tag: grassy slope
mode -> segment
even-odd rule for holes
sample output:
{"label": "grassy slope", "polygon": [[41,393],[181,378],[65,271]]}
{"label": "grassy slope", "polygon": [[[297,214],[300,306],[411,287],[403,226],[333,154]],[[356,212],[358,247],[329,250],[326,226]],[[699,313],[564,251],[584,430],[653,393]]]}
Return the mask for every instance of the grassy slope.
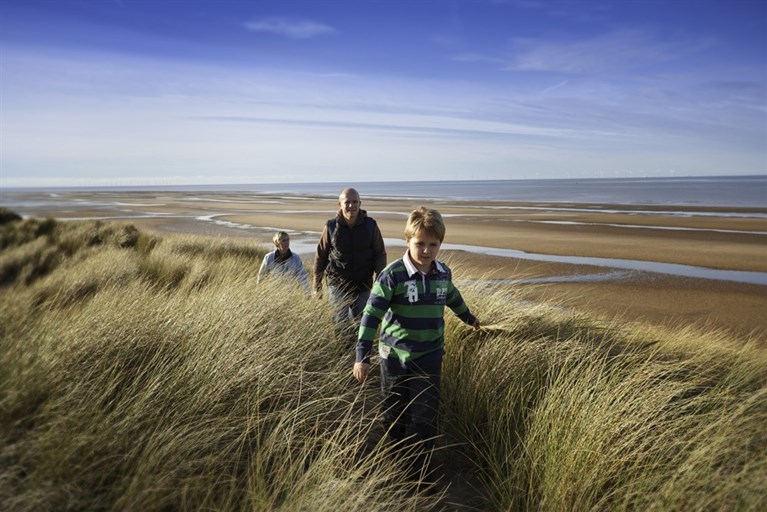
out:
{"label": "grassy slope", "polygon": [[[200,510],[338,510],[364,507],[369,510],[422,510],[439,498],[420,496],[400,480],[382,443],[376,416],[377,378],[359,388],[350,378],[351,357],[335,345],[326,302],[307,299],[296,285],[280,282],[255,282],[262,251],[243,242],[217,238],[155,236],[118,223],[67,223],[9,218],[0,228],[0,501],[12,510]],[[512,297],[475,287],[461,290],[479,317],[495,328],[473,334],[449,316],[443,383],[442,449],[435,455],[449,473],[468,464],[482,483],[470,501],[488,510],[759,510],[767,507],[767,354],[754,345],[733,342],[716,333],[652,331],[600,323],[551,306],[521,304]]]}

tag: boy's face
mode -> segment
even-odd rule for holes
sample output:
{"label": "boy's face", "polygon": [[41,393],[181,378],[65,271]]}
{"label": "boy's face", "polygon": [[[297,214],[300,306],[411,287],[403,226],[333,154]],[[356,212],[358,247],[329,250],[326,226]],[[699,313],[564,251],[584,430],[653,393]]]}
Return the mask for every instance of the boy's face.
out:
{"label": "boy's face", "polygon": [[420,271],[427,272],[430,270],[432,264],[437,258],[441,244],[440,240],[436,237],[428,233],[419,230],[413,237],[406,239],[409,257]]}

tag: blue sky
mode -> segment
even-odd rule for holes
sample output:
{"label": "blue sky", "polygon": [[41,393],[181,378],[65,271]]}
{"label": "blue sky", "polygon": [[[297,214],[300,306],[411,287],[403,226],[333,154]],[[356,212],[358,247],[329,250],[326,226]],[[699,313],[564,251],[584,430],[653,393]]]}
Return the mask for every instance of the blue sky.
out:
{"label": "blue sky", "polygon": [[767,0],[562,1],[526,0],[280,0],[0,0],[0,186],[124,185],[344,181],[559,178],[767,174]]}

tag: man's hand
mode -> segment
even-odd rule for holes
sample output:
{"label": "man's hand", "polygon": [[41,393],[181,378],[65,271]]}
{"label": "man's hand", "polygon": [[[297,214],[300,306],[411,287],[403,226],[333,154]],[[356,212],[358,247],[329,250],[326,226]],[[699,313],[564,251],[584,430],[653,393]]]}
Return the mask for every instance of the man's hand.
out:
{"label": "man's hand", "polygon": [[369,372],[370,364],[362,362],[358,362],[354,364],[353,370],[353,374],[356,380],[361,383],[366,379]]}

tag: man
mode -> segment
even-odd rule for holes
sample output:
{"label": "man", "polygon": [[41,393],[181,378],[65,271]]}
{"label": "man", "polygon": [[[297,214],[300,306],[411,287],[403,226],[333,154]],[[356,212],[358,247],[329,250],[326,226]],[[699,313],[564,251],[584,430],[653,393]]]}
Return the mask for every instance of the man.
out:
{"label": "man", "polygon": [[314,280],[313,287],[315,294],[321,295],[323,275],[326,275],[329,301],[333,310],[334,322],[337,336],[349,349],[356,345],[360,317],[369,297],[374,275],[380,273],[386,265],[386,255],[383,238],[375,220],[368,216],[365,210],[360,209],[361,201],[358,192],[352,188],[345,188],[339,196],[339,210],[335,218],[328,220],[325,225],[317,249],[314,265]]}

